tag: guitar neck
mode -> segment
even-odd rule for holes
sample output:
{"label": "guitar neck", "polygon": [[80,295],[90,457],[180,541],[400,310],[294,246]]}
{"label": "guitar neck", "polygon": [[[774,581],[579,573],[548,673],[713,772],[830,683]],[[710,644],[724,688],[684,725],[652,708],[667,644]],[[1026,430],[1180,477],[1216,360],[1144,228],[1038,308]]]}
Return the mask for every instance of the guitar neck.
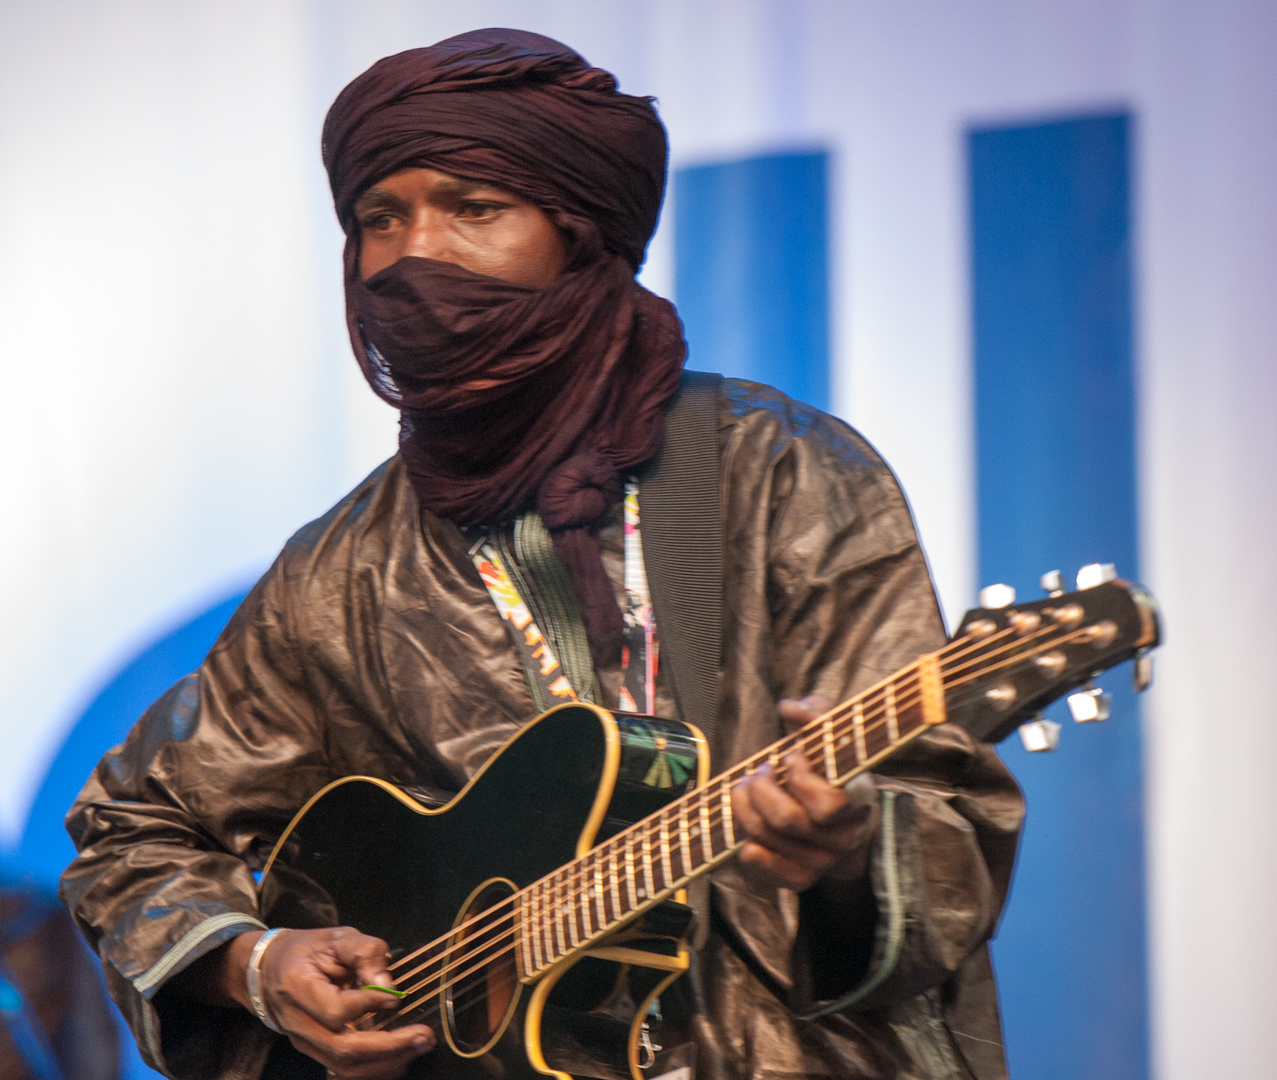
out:
{"label": "guitar neck", "polygon": [[1018,722],[1018,716],[1043,706],[1096,673],[1156,645],[1160,633],[1153,599],[1137,587],[1116,579],[1088,590],[1012,608],[969,612],[956,639],[824,715],[524,889],[513,898],[517,908],[515,943],[521,978],[530,981],[574,951],[592,945],[729,857],[744,841],[734,824],[730,794],[734,785],[769,764],[778,783],[785,784],[788,772],[783,760],[796,751],[833,785],[840,785],[884,759],[929,728],[961,715],[966,722],[983,710],[996,714],[995,726]]}
{"label": "guitar neck", "polygon": [[925,657],[672,803],[520,892],[518,900],[519,926],[517,953],[522,977],[529,980],[577,949],[593,944],[732,855],[745,841],[733,825],[731,787],[769,764],[780,784],[788,777],[784,760],[797,751],[833,785],[843,784],[946,718],[946,687],[942,661],[945,650]]}

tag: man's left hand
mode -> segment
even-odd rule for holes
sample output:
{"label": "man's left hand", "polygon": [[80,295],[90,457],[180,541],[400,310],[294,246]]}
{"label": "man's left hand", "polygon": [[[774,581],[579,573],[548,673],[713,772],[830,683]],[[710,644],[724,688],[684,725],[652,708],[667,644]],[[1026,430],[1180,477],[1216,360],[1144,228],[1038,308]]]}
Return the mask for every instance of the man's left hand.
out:
{"label": "man's left hand", "polygon": [[[750,837],[740,851],[740,861],[750,876],[766,885],[802,891],[824,878],[846,881],[859,879],[867,870],[870,845],[879,823],[879,795],[871,777],[864,773],[844,787],[834,787],[815,772],[802,754],[794,752],[782,760],[789,774],[784,787],[776,783],[770,765],[732,787],[732,818]],[[824,698],[813,695],[798,701],[786,700],[779,703],[780,716],[793,727],[803,726],[829,709]]]}

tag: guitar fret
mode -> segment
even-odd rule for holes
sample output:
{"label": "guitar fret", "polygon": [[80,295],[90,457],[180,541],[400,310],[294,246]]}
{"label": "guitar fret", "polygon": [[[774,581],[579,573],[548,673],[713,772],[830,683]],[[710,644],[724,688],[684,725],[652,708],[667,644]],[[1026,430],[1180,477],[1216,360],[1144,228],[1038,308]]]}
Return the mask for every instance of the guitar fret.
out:
{"label": "guitar fret", "polygon": [[833,721],[832,716],[826,716],[822,726],[822,738],[826,779],[831,784],[835,783],[838,775],[833,729]]}
{"label": "guitar fret", "polygon": [[721,809],[725,847],[730,848],[735,847],[734,829],[732,816],[731,795],[731,786],[725,783],[720,783],[720,790]]}
{"label": "guitar fret", "polygon": [[522,897],[519,907],[519,937],[524,959],[523,964],[525,975],[529,975],[534,971],[533,960],[529,930],[529,913],[530,895],[526,894]]}
{"label": "guitar fret", "polygon": [[610,844],[610,857],[609,862],[611,881],[611,889],[615,913],[615,918],[619,919],[622,915],[622,910],[619,883],[618,858],[614,845]]}
{"label": "guitar fret", "polygon": [[700,799],[700,814],[702,849],[703,858],[706,863],[713,862],[713,852],[708,802],[702,795]]}
{"label": "guitar fret", "polygon": [[552,899],[546,887],[542,886],[542,915],[540,923],[540,931],[543,941],[543,949],[546,965],[552,964],[556,957],[553,939],[553,932],[552,928],[554,912]]}
{"label": "guitar fret", "polygon": [[558,956],[563,956],[567,951],[567,947],[563,927],[564,914],[562,900],[562,871],[554,875],[554,919],[555,941]]}
{"label": "guitar fret", "polygon": [[638,899],[634,873],[633,835],[627,834],[625,850],[625,874],[628,891],[630,909],[632,910],[638,907]]}
{"label": "guitar fret", "polygon": [[899,741],[899,730],[896,706],[895,681],[889,681],[886,685],[885,691],[886,699],[886,721],[889,744],[893,744]]}
{"label": "guitar fret", "polygon": [[868,753],[866,748],[864,720],[862,703],[858,700],[853,707],[853,722],[855,746],[855,764],[861,764],[868,760]]}
{"label": "guitar fret", "polygon": [[566,868],[563,872],[565,879],[564,883],[566,896],[566,900],[563,906],[568,930],[568,938],[571,948],[575,948],[579,942],[578,930],[574,900],[572,896],[571,877],[570,869]]}
{"label": "guitar fret", "polygon": [[653,871],[651,851],[651,828],[644,828],[642,840],[642,860],[645,883],[649,898],[655,896],[657,892],[653,878]]}
{"label": "guitar fret", "polygon": [[533,971],[539,971],[542,966],[542,959],[540,937],[539,914],[539,890],[535,887],[530,890],[531,908],[531,936],[533,959]]}
{"label": "guitar fret", "polygon": [[594,890],[597,902],[599,915],[598,928],[600,932],[607,926],[608,922],[606,911],[606,896],[603,865],[601,861],[596,858],[595,881]]}
{"label": "guitar fret", "polygon": [[576,935],[574,907],[571,897],[570,872],[566,866],[560,873],[561,887],[557,903],[563,940],[562,950],[565,955],[575,944]]}
{"label": "guitar fret", "polygon": [[673,885],[675,879],[672,869],[672,863],[670,847],[669,824],[666,816],[663,811],[660,818],[660,832],[661,860],[664,879],[663,887],[667,888]]}
{"label": "guitar fret", "polygon": [[588,873],[587,864],[583,862],[581,866],[581,873],[580,880],[582,884],[579,890],[580,902],[584,937],[587,939],[593,936],[593,929],[590,916],[590,890],[588,882]]}
{"label": "guitar fret", "polygon": [[692,871],[690,840],[687,816],[687,805],[685,801],[680,804],[679,820],[680,850],[683,863],[684,875],[689,875]]}

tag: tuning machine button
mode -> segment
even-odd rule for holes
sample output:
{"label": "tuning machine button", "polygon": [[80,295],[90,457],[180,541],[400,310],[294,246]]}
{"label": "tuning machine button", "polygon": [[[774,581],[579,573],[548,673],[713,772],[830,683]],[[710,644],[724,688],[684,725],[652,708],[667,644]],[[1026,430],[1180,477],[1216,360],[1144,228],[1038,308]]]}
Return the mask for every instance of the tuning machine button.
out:
{"label": "tuning machine button", "polygon": [[1018,730],[1022,743],[1027,752],[1035,753],[1055,751],[1058,747],[1061,725],[1045,718],[1042,714],[1038,714],[1034,719],[1020,726]]}
{"label": "tuning machine button", "polygon": [[1057,569],[1042,575],[1039,580],[1041,588],[1047,593],[1049,597],[1056,597],[1063,594],[1063,585],[1061,572]]}
{"label": "tuning machine button", "polygon": [[1011,682],[1003,682],[986,690],[985,696],[995,710],[1004,711],[1014,703],[1018,696],[1018,689]]}
{"label": "tuning machine button", "polygon": [[1134,688],[1137,693],[1142,693],[1151,685],[1153,677],[1153,660],[1151,655],[1143,654],[1136,658],[1133,667],[1133,678]]}
{"label": "tuning machine button", "polygon": [[1073,718],[1078,723],[1098,722],[1109,719],[1111,708],[1111,695],[1105,694],[1097,687],[1088,682],[1082,690],[1068,696],[1067,703]]}
{"label": "tuning machine button", "polygon": [[1036,657],[1034,663],[1041,670],[1050,678],[1056,678],[1062,673],[1067,665],[1067,657],[1061,650],[1052,650]]}
{"label": "tuning machine button", "polygon": [[985,609],[999,609],[1007,607],[1015,602],[1016,594],[1015,587],[1002,583],[982,587],[979,593],[979,605]]}
{"label": "tuning machine button", "polygon": [[1043,609],[1043,614],[1047,615],[1060,625],[1068,629],[1072,629],[1080,625],[1085,617],[1085,612],[1081,605],[1074,603],[1069,603],[1057,609]]}
{"label": "tuning machine button", "polygon": [[996,633],[998,628],[997,623],[989,619],[980,619],[967,624],[963,629],[963,633],[978,640],[986,638]]}
{"label": "tuning machine button", "polygon": [[1117,577],[1115,565],[1111,563],[1093,563],[1082,567],[1077,573],[1076,586],[1078,590],[1084,590],[1092,588],[1113,580]]}
{"label": "tuning machine button", "polygon": [[1035,611],[1016,611],[1009,615],[1007,621],[1017,634],[1026,635],[1036,631],[1041,624],[1041,616]]}

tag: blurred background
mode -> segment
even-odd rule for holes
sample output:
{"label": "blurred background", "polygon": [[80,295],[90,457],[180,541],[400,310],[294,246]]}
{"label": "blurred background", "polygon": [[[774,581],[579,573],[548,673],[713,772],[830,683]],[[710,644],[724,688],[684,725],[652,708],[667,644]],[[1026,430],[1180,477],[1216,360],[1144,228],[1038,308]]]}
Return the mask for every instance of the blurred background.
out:
{"label": "blurred background", "polygon": [[[1105,561],[1157,593],[1167,626],[1153,690],[1136,699],[1126,670],[1110,673],[1114,715],[1105,725],[1067,726],[1056,754],[1027,755],[1014,737],[1000,747],[1030,798],[1021,862],[995,945],[1011,1071],[1020,1080],[1260,1078],[1273,1075],[1268,1025],[1277,1002],[1275,712],[1268,684],[1277,652],[1277,123],[1277,8],[1263,0],[516,0],[0,1],[0,870],[51,888],[72,852],[60,819],[94,762],[168,684],[196,665],[243,593],[294,529],[319,514],[396,448],[396,415],[369,392],[351,359],[342,316],[338,232],[318,157],[320,120],[339,88],[378,57],[485,25],[517,26],[555,36],[619,77],[623,91],[655,95],[672,144],[670,191],[641,280],[680,305],[692,351],[688,366],[768,381],[853,423],[893,464],[909,495],[951,627],[985,584],[1003,580],[1033,599],[1039,573]],[[126,1076],[152,1076],[126,1047]]]}

